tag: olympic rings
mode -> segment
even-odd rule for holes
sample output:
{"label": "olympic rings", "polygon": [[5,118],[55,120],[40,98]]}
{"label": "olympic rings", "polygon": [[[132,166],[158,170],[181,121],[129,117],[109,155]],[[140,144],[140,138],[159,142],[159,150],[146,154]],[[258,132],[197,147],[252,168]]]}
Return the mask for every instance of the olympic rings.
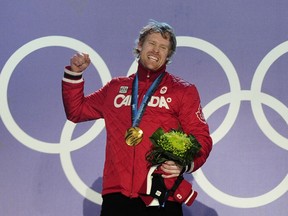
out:
{"label": "olympic rings", "polygon": [[[84,134],[91,139],[87,140],[80,137],[72,141],[71,140],[71,145],[60,145],[62,144],[55,145],[39,140],[33,138],[24,132],[17,124],[14,120],[9,109],[8,102],[8,92],[7,94],[9,80],[13,72],[16,67],[24,57],[37,50],[43,48],[53,46],[58,46],[62,47],[71,48],[77,51],[82,50],[89,52],[92,64],[101,72],[100,74],[102,83],[108,82],[111,78],[110,73],[105,63],[102,59],[92,48],[81,42],[77,40],[68,37],[58,36],[49,36],[36,39],[24,45],[17,50],[8,60],[4,66],[1,72],[0,83],[1,88],[0,95],[0,105],[1,103],[0,115],[4,124],[13,136],[20,142],[30,148],[34,150],[46,153],[60,153],[63,151],[72,151],[80,148],[89,143],[85,143],[92,140],[101,132],[104,127],[104,121],[96,121],[94,125]],[[67,121],[64,127],[75,127],[71,122]]]}
{"label": "olympic rings", "polygon": [[[34,150],[46,153],[59,153],[63,169],[69,181],[78,192],[84,197],[95,203],[101,204],[102,200],[101,195],[85,185],[74,169],[70,153],[88,144],[101,132],[104,127],[104,121],[98,119],[95,123],[85,134],[78,138],[71,140],[72,133],[76,125],[68,121],[64,125],[59,145],[53,145],[33,138],[26,134],[16,123],[11,115],[8,105],[7,98],[7,90],[10,77],[17,65],[25,56],[38,49],[50,46],[58,46],[80,50],[86,50],[91,57],[93,65],[97,68],[100,73],[102,83],[108,82],[111,78],[110,72],[101,57],[91,48],[81,42],[71,38],[59,36],[50,36],[37,39],[30,42],[18,49],[7,61],[1,73],[0,80],[0,105],[1,103],[0,115],[4,124],[12,135],[21,143]],[[222,95],[214,99],[202,109],[207,119],[217,110],[226,104],[230,104],[227,114],[221,124],[211,135],[216,145],[229,131],[235,122],[240,108],[241,101],[251,101],[252,110],[259,127],[268,138],[277,145],[285,150],[288,150],[288,139],[279,134],[272,127],[264,115],[261,104],[264,104],[270,107],[280,114],[283,119],[288,123],[288,110],[286,106],[274,97],[261,92],[261,86],[266,73],[271,65],[281,56],[288,51],[288,42],[282,43],[269,52],[261,62],[255,72],[251,86],[251,90],[241,90],[239,79],[236,71],[229,59],[221,50],[206,41],[197,38],[178,36],[177,41],[178,47],[189,47],[201,50],[209,55],[217,61],[226,74],[230,87],[230,92]],[[208,181],[201,169],[193,174],[193,175],[199,186],[210,196],[217,201],[228,206],[243,208],[250,208],[265,205],[272,202],[280,197],[288,191],[288,175],[272,190],[260,196],[247,198],[236,197],[225,193],[219,190]],[[135,60],[129,68],[128,75],[136,71],[137,63]],[[257,100],[254,99],[257,94]]]}
{"label": "olympic rings", "polygon": [[[239,198],[224,193],[213,186],[204,175],[201,169],[192,174],[199,186],[210,196],[221,203],[234,207],[245,208],[249,208],[261,206],[271,202],[280,197],[288,191],[288,175],[272,190],[261,196],[248,198]],[[252,99],[256,96],[251,93],[253,92],[245,91],[240,91],[240,85],[239,88],[233,89],[231,87],[231,92],[218,97],[209,103],[203,110],[207,118],[218,109],[224,105],[230,103],[228,113],[225,119],[234,123],[236,117],[238,113],[241,100],[250,100],[257,112],[255,110],[253,115],[258,116],[258,119],[265,119],[266,127],[268,122],[261,108],[261,104]],[[270,52],[273,52],[265,58],[263,60],[259,66],[259,68],[256,72],[253,80],[251,89],[258,93],[262,102],[271,107],[276,111],[282,111],[283,118],[287,121],[287,108],[277,100],[262,93],[256,91],[253,84],[258,80],[263,81],[258,77],[259,73],[263,72],[262,65],[266,65],[264,60],[270,60],[269,66],[274,62],[276,58],[271,58],[270,55],[279,53],[278,49],[282,48],[281,45]],[[184,43],[187,47],[197,48],[209,54],[217,60],[220,65],[226,57],[221,54],[219,50],[206,42],[197,39],[189,38],[183,38],[186,43]],[[285,147],[280,144],[283,143],[287,144],[287,139],[280,135],[277,138],[272,140],[277,144],[287,150],[288,145]],[[215,132],[211,135],[215,143],[219,142],[218,134]],[[266,132],[265,127],[260,125],[264,123],[259,121],[258,124],[264,133]],[[233,124],[226,124],[225,126],[230,127],[224,129],[225,135]],[[222,64],[222,67],[228,76],[228,70],[228,67],[224,68]],[[236,102],[235,109],[230,109],[232,104]],[[270,133],[267,137],[276,135]],[[229,112],[233,113],[227,118]],[[229,71],[234,71],[232,66]],[[229,61],[224,65],[230,65]],[[228,77],[229,83],[232,80]],[[199,46],[195,45],[197,42]]]}
{"label": "olympic rings", "polygon": [[[259,97],[261,101],[272,108],[279,113],[288,125],[288,108],[284,104],[268,95],[261,92],[261,85],[266,74],[269,68],[277,59],[283,55],[288,52],[288,41],[286,41],[276,47],[267,54],[261,62],[257,68],[252,81],[251,88],[251,92]],[[261,103],[255,100],[251,100],[252,110],[259,127],[270,140],[283,149],[288,150],[288,139],[284,137],[280,134],[276,132],[274,128],[272,127],[267,119],[264,114],[262,108]]]}

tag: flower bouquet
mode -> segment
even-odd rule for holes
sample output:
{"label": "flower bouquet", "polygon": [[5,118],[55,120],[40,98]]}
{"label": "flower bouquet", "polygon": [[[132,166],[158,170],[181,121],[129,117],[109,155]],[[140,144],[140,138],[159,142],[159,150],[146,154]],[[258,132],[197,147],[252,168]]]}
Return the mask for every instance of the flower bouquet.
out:
{"label": "flower bouquet", "polygon": [[[187,166],[190,166],[194,158],[200,150],[201,146],[194,136],[190,134],[188,135],[182,131],[173,129],[166,133],[162,128],[158,128],[152,135],[150,139],[153,145],[151,149],[146,156],[147,161],[150,163],[151,167],[147,175],[147,178],[140,191],[140,196],[147,206],[152,204],[155,199],[157,199],[160,206],[164,206],[166,201],[169,200],[187,204],[186,205],[191,205],[197,196],[197,192],[192,189],[192,185],[184,179],[183,174]],[[161,174],[165,173],[160,169],[156,169],[167,160],[173,161],[184,168],[178,177],[170,178],[163,178]]]}
{"label": "flower bouquet", "polygon": [[152,135],[150,139],[153,145],[153,147],[150,152],[149,151],[146,158],[152,165],[161,164],[167,160],[171,160],[184,167],[190,165],[194,158],[200,150],[201,146],[194,136],[190,134],[188,135],[183,132],[184,131],[172,129],[171,131],[165,133],[162,128],[158,128]]}

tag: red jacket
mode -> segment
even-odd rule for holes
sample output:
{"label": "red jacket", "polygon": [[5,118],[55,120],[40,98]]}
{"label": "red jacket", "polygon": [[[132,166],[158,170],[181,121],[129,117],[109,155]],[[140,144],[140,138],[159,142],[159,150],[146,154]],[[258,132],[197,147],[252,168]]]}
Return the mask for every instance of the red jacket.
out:
{"label": "red jacket", "polygon": [[184,132],[193,134],[202,146],[202,148],[190,171],[194,171],[203,165],[207,158],[212,148],[212,142],[209,132],[208,126],[203,116],[201,108],[199,95],[195,86],[165,71],[166,66],[155,72],[147,71],[140,63],[138,67],[139,84],[138,97],[140,102],[150,85],[160,73],[165,73],[165,75],[149,102],[139,126],[144,131],[144,136],[142,142],[136,146],[132,147],[127,145],[124,138],[126,130],[132,126],[131,119],[131,98],[132,84],[135,74],[128,77],[119,77],[113,79],[99,90],[87,96],[83,95],[84,82],[76,83],[69,82],[69,78],[62,81],[62,86],[63,100],[66,114],[68,119],[75,123],[102,118],[105,120],[107,134],[106,151],[106,156],[103,175],[103,195],[110,193],[119,192],[129,197],[138,197],[140,188],[146,178],[149,168],[144,155],[149,151],[152,145],[149,138],[156,129],[160,127],[167,131],[173,128],[177,129],[180,124]]}

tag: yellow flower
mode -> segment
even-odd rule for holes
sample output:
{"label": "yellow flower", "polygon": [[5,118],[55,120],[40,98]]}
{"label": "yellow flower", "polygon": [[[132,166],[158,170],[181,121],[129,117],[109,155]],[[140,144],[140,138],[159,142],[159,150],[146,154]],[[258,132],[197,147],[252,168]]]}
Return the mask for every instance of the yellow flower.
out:
{"label": "yellow flower", "polygon": [[176,155],[176,156],[183,157],[186,151],[191,148],[192,144],[190,140],[185,133],[184,133],[177,131],[169,131],[171,132],[164,133],[160,138],[158,142],[158,143],[164,150],[169,151]]}
{"label": "yellow flower", "polygon": [[193,159],[200,150],[201,146],[193,135],[189,134],[189,135],[185,134],[183,131],[177,130],[172,129],[171,131],[164,133],[163,129],[159,128],[154,132],[150,138],[153,144],[153,148],[151,150],[147,155],[147,160],[151,162],[152,165],[162,163],[166,160],[172,160],[183,166],[187,165],[191,163]]}

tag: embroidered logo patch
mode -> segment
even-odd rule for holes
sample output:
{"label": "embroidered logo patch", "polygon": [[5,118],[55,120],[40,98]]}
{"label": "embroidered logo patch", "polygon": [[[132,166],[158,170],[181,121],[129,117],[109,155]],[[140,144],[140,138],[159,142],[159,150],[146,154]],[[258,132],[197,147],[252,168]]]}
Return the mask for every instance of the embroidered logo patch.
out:
{"label": "embroidered logo patch", "polygon": [[119,92],[120,93],[127,93],[128,89],[128,86],[121,86]]}
{"label": "embroidered logo patch", "polygon": [[160,91],[161,94],[165,94],[166,93],[168,88],[166,87],[168,86],[163,86]]}
{"label": "embroidered logo patch", "polygon": [[182,195],[178,193],[176,196],[180,201],[182,199]]}
{"label": "embroidered logo patch", "polygon": [[157,190],[155,193],[156,196],[160,197],[161,195],[161,191]]}
{"label": "embroidered logo patch", "polygon": [[206,121],[204,115],[202,111],[202,108],[200,104],[196,113],[195,113],[198,119],[202,122],[206,124]]}

